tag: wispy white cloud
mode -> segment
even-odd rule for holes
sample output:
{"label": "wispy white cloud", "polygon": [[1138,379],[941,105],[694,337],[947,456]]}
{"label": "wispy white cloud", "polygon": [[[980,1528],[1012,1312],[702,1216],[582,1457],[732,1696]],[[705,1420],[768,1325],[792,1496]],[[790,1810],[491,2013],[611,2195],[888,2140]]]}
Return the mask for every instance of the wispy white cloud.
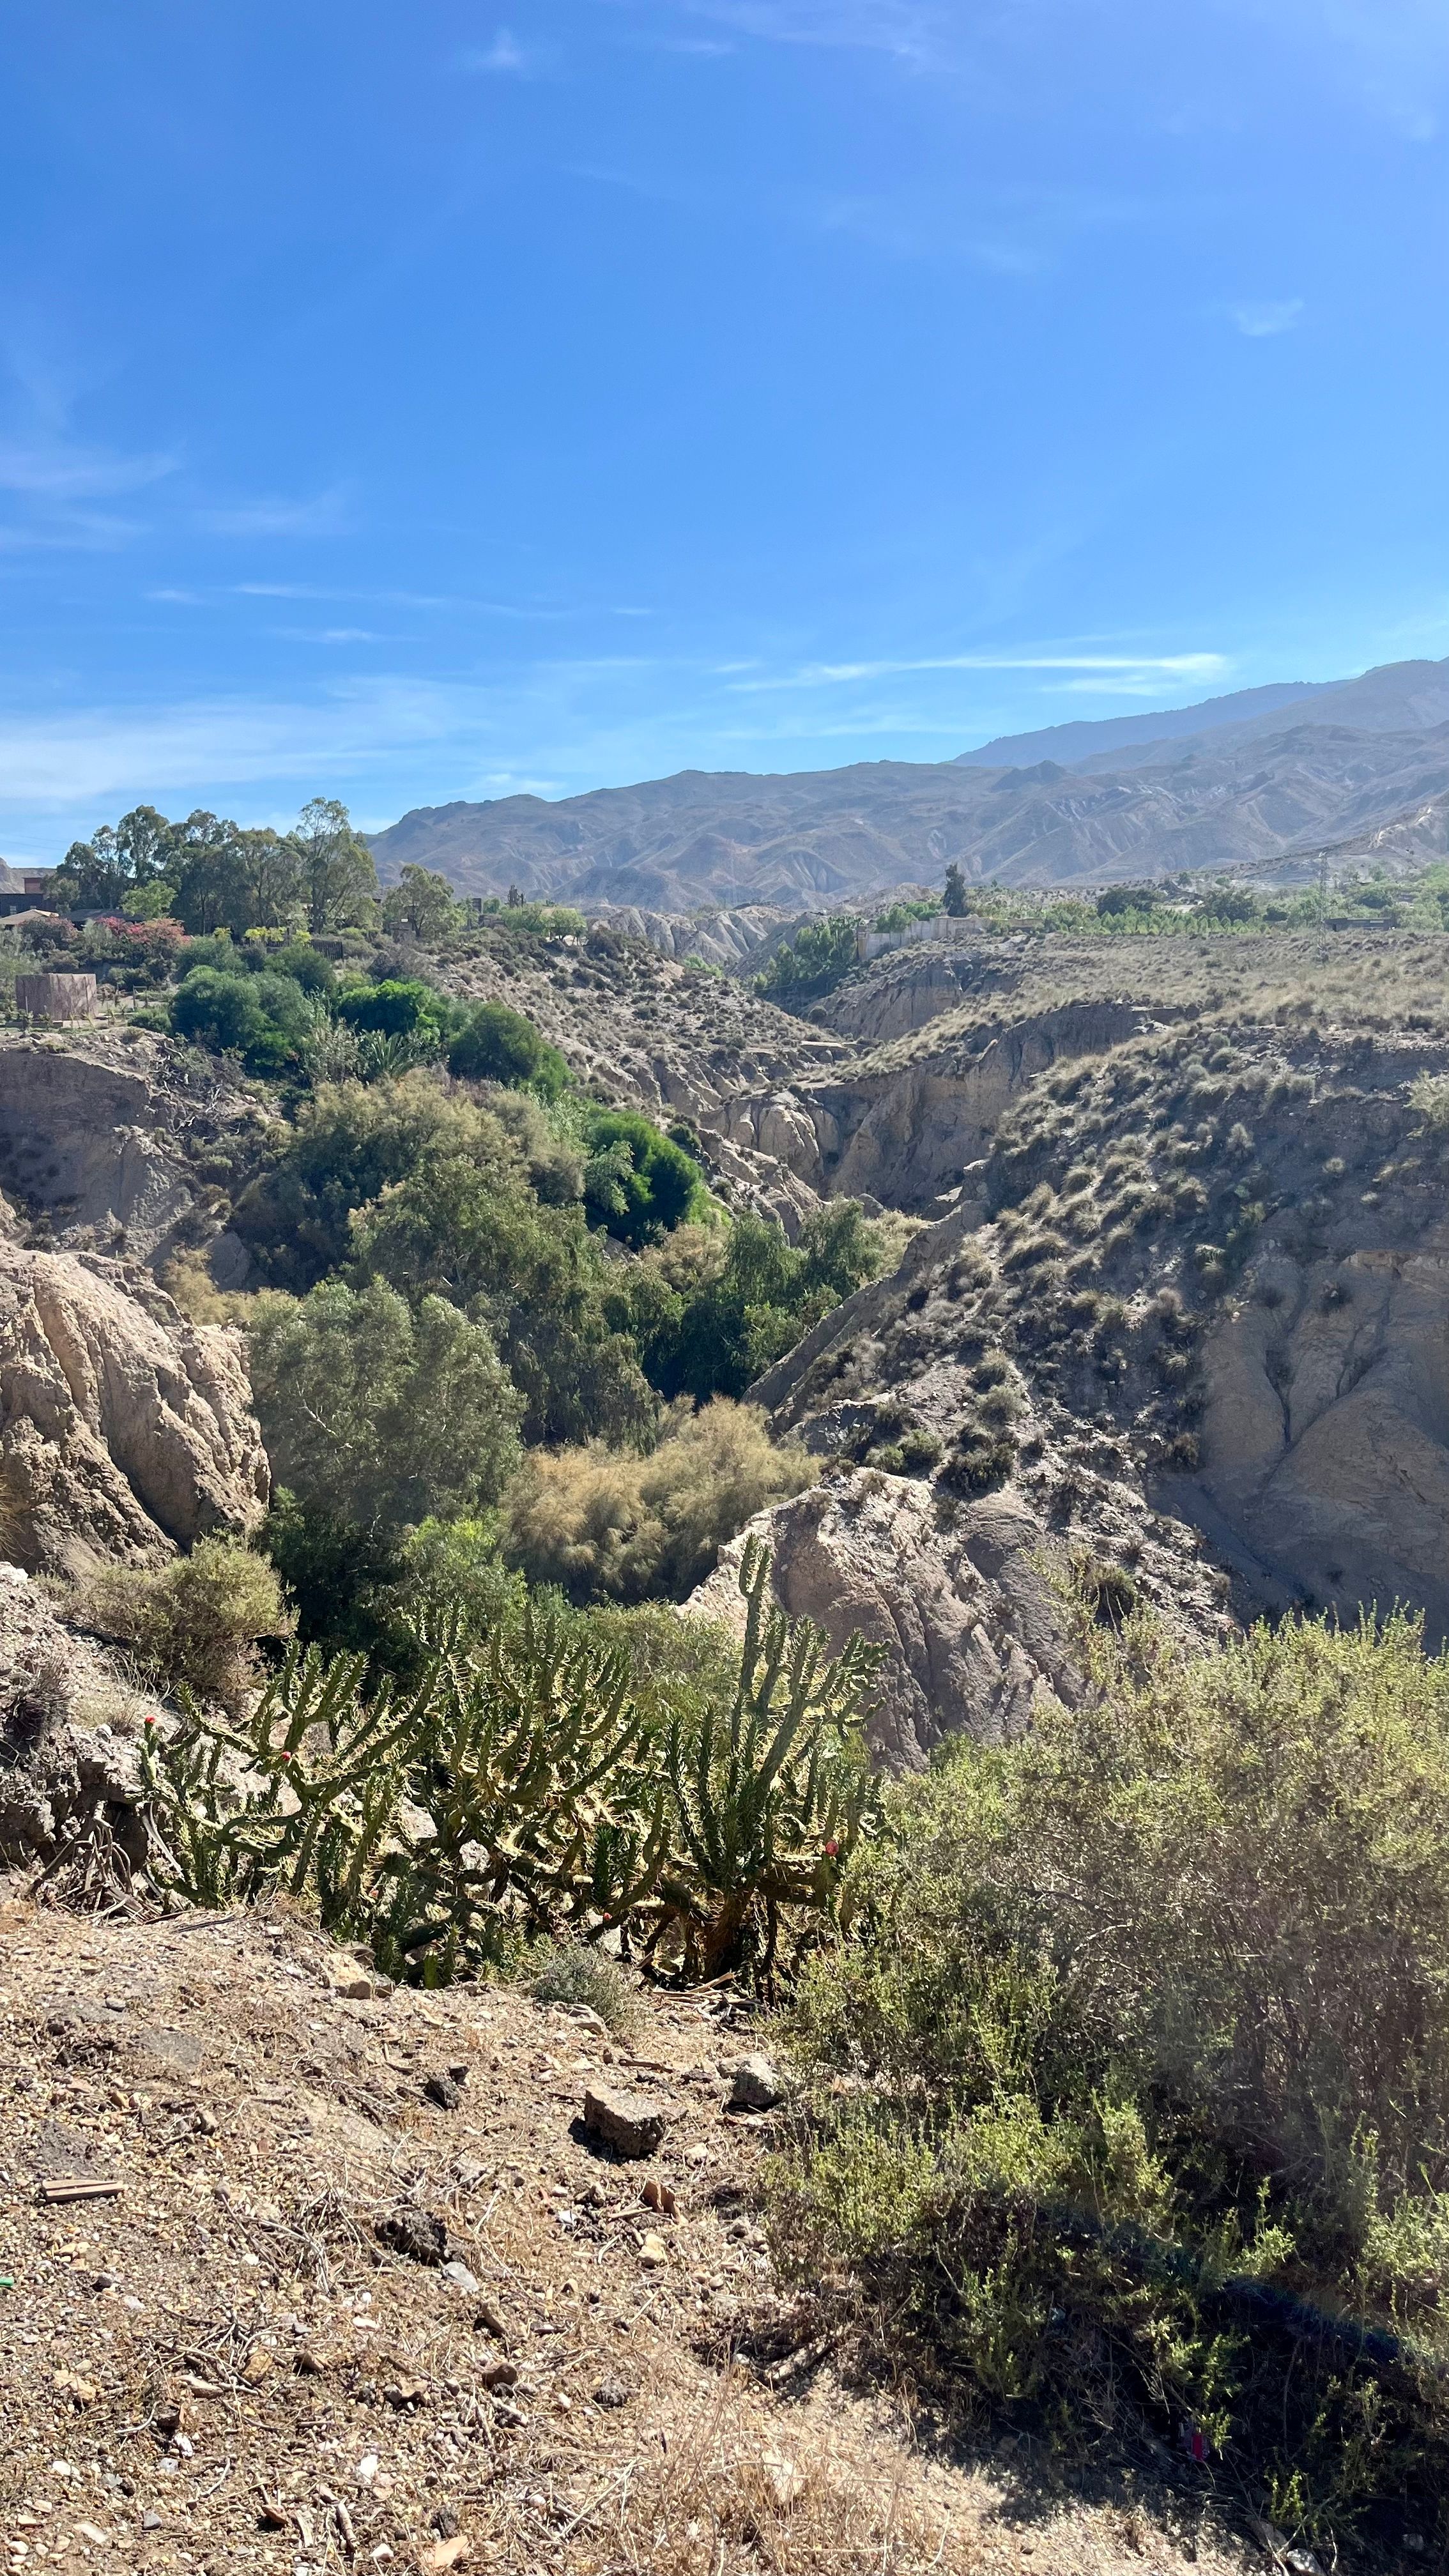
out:
{"label": "wispy white cloud", "polygon": [[1348,89],[1371,113],[1390,122],[1412,141],[1430,141],[1440,132],[1449,84],[1449,17],[1440,0],[1216,0],[1222,13],[1254,23],[1273,37],[1295,43],[1341,90]]}
{"label": "wispy white cloud", "polygon": [[140,533],[139,522],[93,505],[154,486],[175,470],[175,456],[159,453],[129,455],[113,449],[84,445],[69,437],[60,409],[26,437],[0,439],[0,552],[12,554],[55,551],[109,552],[118,550]]}
{"label": "wispy white cloud", "polygon": [[1112,675],[1127,675],[1151,684],[1185,679],[1206,681],[1223,676],[1231,667],[1227,657],[1211,651],[1161,656],[1135,656],[1087,654],[969,654],[831,664],[814,663],[794,672],[731,681],[734,692],[744,694],[781,690],[804,690],[936,672],[1023,672],[1092,674],[1086,686],[1110,683]]}
{"label": "wispy white cloud", "polygon": [[128,456],[113,451],[81,447],[58,439],[32,442],[0,441],[0,490],[54,505],[111,497],[153,484],[175,470],[175,457],[163,454]]}
{"label": "wispy white cloud", "polygon": [[200,524],[211,534],[236,537],[328,537],[348,533],[354,522],[353,495],[340,484],[309,498],[299,499],[265,496],[227,506],[203,509],[199,514]]}
{"label": "wispy white cloud", "polygon": [[523,44],[506,26],[500,26],[488,46],[466,49],[460,58],[460,68],[472,75],[499,75],[529,78],[552,67],[558,58],[556,47]]}
{"label": "wispy white cloud", "polygon": [[1240,334],[1251,339],[1264,339],[1279,336],[1295,329],[1303,317],[1306,307],[1302,297],[1275,301],[1251,301],[1234,304],[1228,308],[1229,317]]}
{"label": "wispy white cloud", "polygon": [[594,616],[633,618],[652,616],[653,610],[629,606],[515,602],[450,594],[421,594],[398,590],[340,588],[324,585],[281,582],[243,582],[230,585],[228,595],[246,598],[370,606],[479,615],[544,623]]}
{"label": "wispy white cloud", "polygon": [[687,0],[693,13],[726,25],[742,35],[782,44],[886,53],[905,63],[922,66],[939,57],[950,32],[950,20],[943,11],[919,5],[917,0]]}

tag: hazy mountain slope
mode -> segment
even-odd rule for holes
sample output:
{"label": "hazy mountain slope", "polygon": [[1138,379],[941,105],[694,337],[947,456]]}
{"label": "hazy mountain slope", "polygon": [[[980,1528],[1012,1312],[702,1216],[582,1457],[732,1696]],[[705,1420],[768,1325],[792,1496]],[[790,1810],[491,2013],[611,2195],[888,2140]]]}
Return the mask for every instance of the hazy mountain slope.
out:
{"label": "hazy mountain slope", "polygon": [[530,796],[415,810],[371,842],[385,881],[411,861],[441,869],[465,892],[501,893],[514,882],[529,895],[680,911],[701,904],[826,905],[899,883],[937,883],[953,860],[969,879],[1040,885],[1253,864],[1385,825],[1449,787],[1449,664],[1410,663],[1321,689],[1307,699],[1204,732],[1080,760],[1074,770],[1047,759],[1026,767],[878,762],[792,776],[697,772],[552,802]]}
{"label": "hazy mountain slope", "polygon": [[[1378,667],[1354,678],[1294,694],[1312,701],[1298,706],[1286,722],[1278,709],[1250,710],[1249,701],[1257,693],[1243,693],[1241,717],[1214,716],[1211,724],[1192,730],[1165,719],[1157,724],[1155,740],[1140,737],[1136,754],[1122,750],[1105,737],[1098,746],[1083,745],[1076,756],[1079,767],[1088,772],[1163,765],[1192,747],[1209,756],[1278,738],[1288,727],[1341,728],[1357,734],[1411,734],[1434,730],[1449,722],[1449,662],[1420,661]],[[1216,704],[1225,709],[1234,702],[1225,699]]]}
{"label": "hazy mountain slope", "polygon": [[1285,682],[1223,695],[1179,709],[1143,711],[1106,719],[1070,721],[1015,735],[995,738],[957,756],[956,766],[1028,766],[1047,758],[1070,766],[1101,753],[1113,753],[1130,766],[1127,756],[1134,747],[1154,746],[1169,738],[1196,735],[1278,712],[1293,703],[1313,697],[1332,683]]}

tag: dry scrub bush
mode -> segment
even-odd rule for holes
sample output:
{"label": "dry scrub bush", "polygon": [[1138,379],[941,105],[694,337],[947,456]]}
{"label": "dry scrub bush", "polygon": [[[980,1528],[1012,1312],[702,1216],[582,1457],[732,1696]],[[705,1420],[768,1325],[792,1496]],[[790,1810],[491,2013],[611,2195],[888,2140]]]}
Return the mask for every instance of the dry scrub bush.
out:
{"label": "dry scrub bush", "polygon": [[627,2039],[639,2029],[641,2012],[636,1985],[620,1962],[599,1947],[575,1939],[555,1938],[544,1944],[530,1959],[528,1985],[536,2000],[545,2003],[588,2006],[615,2036]]}
{"label": "dry scrub bush", "polygon": [[1120,2429],[1142,2414],[1175,2446],[1187,2433],[1252,2473],[1274,2520],[1322,2534],[1395,2499],[1449,2534],[1449,1659],[1428,1656],[1411,1620],[1343,1633],[1323,1621],[1262,1628],[1216,1656],[1191,1658],[1122,1600],[1119,1636],[1082,1624],[1091,1691],[1079,1709],[1050,1708],[1024,1743],[994,1751],[964,1745],[934,1777],[893,1791],[886,1837],[853,1861],[842,1899],[866,1937],[809,1965],[795,2015],[796,2044],[820,2086],[776,2185],[779,2250],[801,2280],[884,2307],[926,2373],[946,2365],[946,2385]]}
{"label": "dry scrub bush", "polygon": [[599,1442],[529,1458],[504,1496],[501,1512],[505,1553],[533,1582],[555,1582],[575,1601],[599,1598],[635,1603],[660,1594],[681,1599],[714,1565],[721,1548],[755,1513],[812,1483],[817,1467],[801,1447],[771,1443],[760,1411],[721,1396],[696,1413],[685,1398],[669,1409],[659,1446],[646,1455],[613,1450]]}
{"label": "dry scrub bush", "polygon": [[257,1679],[257,1642],[290,1634],[295,1622],[275,1571],[265,1559],[230,1541],[203,1537],[188,1556],[178,1556],[159,1569],[114,1566],[95,1570],[77,1589],[78,1613],[101,1633],[129,1645],[137,1669],[167,1693],[183,1689],[239,1715]]}

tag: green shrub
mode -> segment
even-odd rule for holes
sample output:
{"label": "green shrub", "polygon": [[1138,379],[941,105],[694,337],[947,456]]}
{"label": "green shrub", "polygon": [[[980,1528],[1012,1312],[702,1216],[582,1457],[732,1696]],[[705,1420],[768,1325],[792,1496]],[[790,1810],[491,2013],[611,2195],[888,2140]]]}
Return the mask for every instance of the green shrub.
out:
{"label": "green shrub", "polygon": [[583,1176],[583,1197],[591,1216],[621,1240],[638,1248],[688,1220],[704,1217],[708,1203],[700,1169],[694,1159],[639,1112],[593,1109],[586,1111],[582,1128],[589,1153]]}
{"label": "green shrub", "polygon": [[339,994],[335,1004],[337,1016],[359,1033],[369,1032],[391,1037],[411,1036],[426,1031],[440,1046],[450,1013],[448,1003],[433,987],[419,980],[387,979],[375,983],[353,985]]}
{"label": "green shrub", "polygon": [[187,972],[170,1005],[171,1024],[176,1033],[213,1052],[237,1054],[251,1073],[277,1074],[296,1058],[316,1024],[315,1010],[299,984],[289,976],[271,973],[226,973],[201,965]]}
{"label": "green shrub", "polygon": [[684,1398],[666,1420],[658,1445],[646,1455],[609,1449],[600,1443],[531,1456],[502,1501],[503,1550],[535,1582],[557,1583],[574,1601],[605,1598],[635,1603],[660,1594],[680,1600],[712,1569],[721,1548],[755,1513],[813,1482],[815,1465],[800,1447],[771,1443],[761,1414],[723,1397],[696,1412]]}
{"label": "green shrub", "polygon": [[357,1213],[350,1232],[356,1274],[382,1277],[414,1301],[441,1286],[452,1300],[487,1323],[524,1402],[523,1436],[530,1444],[599,1437],[632,1439],[650,1431],[658,1408],[641,1372],[614,1276],[579,1207],[541,1207],[515,1160],[507,1175],[475,1157],[440,1150],[422,1155],[404,1179]]}
{"label": "green shrub", "polygon": [[363,1527],[415,1524],[434,1514],[465,1515],[496,1498],[517,1460],[521,1403],[486,1328],[438,1296],[423,1296],[414,1313],[398,1293],[379,1281],[357,1291],[336,1280],[321,1284],[299,1303],[272,1295],[258,1299],[249,1331],[253,1391],[274,1475],[312,1510]]}
{"label": "green shrub", "polygon": [[188,1691],[237,1715],[258,1680],[257,1642],[289,1634],[295,1620],[272,1565],[236,1542],[207,1537],[159,1569],[114,1566],[97,1569],[77,1588],[80,1614],[103,1633],[127,1643],[142,1671],[164,1692]]}
{"label": "green shrub", "polygon": [[812,1213],[792,1246],[778,1225],[746,1214],[736,1218],[725,1236],[686,1227],[675,1245],[647,1253],[630,1288],[629,1316],[650,1381],[670,1398],[686,1393],[701,1402],[716,1393],[739,1397],[843,1298],[878,1274],[893,1258],[884,1228],[865,1221],[857,1202],[838,1199]]}
{"label": "green shrub", "polygon": [[1004,1750],[959,1746],[935,1777],[892,1791],[886,1840],[861,1852],[844,1894],[864,1937],[810,1967],[794,2014],[795,2041],[822,2088],[776,2185],[781,2257],[830,2296],[853,2279],[894,2323],[893,2362],[1076,2425],[1126,2426],[1138,2409],[1165,2440],[1228,2453],[1275,2517],[1308,2537],[1347,2527],[1373,2501],[1444,2495],[1449,2422],[1442,2393],[1449,2245],[1449,1666],[1404,1618],[1349,1632],[1296,1620],[1208,1656],[1192,1657],[1138,1616],[1124,1591],[1081,1640],[1092,1686],[1078,1709],[1045,1708],[1031,1737]]}
{"label": "green shrub", "polygon": [[545,1042],[528,1018],[497,1002],[478,1005],[451,1041],[447,1058],[450,1072],[462,1079],[491,1081],[510,1087],[530,1086],[549,1098],[558,1097],[571,1081],[567,1064],[559,1050]]}
{"label": "green shrub", "polygon": [[352,1216],[410,1175],[441,1160],[463,1160],[476,1169],[500,1197],[516,1196],[524,1181],[518,1151],[497,1117],[463,1098],[451,1098],[422,1070],[370,1086],[354,1080],[320,1086],[302,1105],[277,1166],[241,1198],[233,1219],[271,1284],[303,1291],[350,1256]]}

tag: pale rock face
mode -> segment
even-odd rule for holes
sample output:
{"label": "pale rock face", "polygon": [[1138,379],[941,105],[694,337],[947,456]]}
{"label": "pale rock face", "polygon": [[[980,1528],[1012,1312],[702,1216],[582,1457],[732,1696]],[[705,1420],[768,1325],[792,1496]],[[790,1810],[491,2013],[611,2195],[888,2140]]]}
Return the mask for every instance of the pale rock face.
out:
{"label": "pale rock face", "polygon": [[192,1325],[144,1272],[94,1256],[30,1251],[0,1243],[0,1505],[6,1553],[33,1569],[74,1575],[99,1559],[154,1563],[209,1532],[247,1534],[263,1517],[270,1489],[267,1464],[252,1406],[240,1335],[230,1330]]}
{"label": "pale rock face", "polygon": [[933,1493],[919,1481],[869,1470],[820,1485],[752,1521],[685,1605],[685,1613],[741,1627],[744,1612],[737,1581],[741,1550],[752,1533],[771,1546],[774,1595],[792,1617],[812,1617],[839,1649],[855,1631],[886,1649],[868,1736],[878,1760],[893,1770],[920,1770],[937,1740],[960,1732],[987,1743],[1015,1737],[1025,1730],[1041,1692],[1073,1697],[1078,1684],[1068,1650],[1066,1614],[1048,1572],[1050,1544],[1033,1514],[1006,1493],[961,1506],[950,1530],[939,1527]]}
{"label": "pale rock face", "polygon": [[143,1048],[132,1062],[121,1062],[102,1031],[86,1045],[73,1038],[13,1039],[0,1050],[0,1184],[28,1205],[49,1211],[59,1232],[149,1261],[162,1256],[195,1206],[195,1192],[178,1155],[164,1139],[166,1109],[158,1096],[153,1061]]}
{"label": "pale rock face", "polygon": [[1207,1525],[1224,1554],[1238,1556],[1280,1604],[1305,1595],[1352,1618],[1362,1602],[1387,1612],[1396,1600],[1424,1608],[1431,1639],[1449,1633],[1449,1572],[1442,1541],[1449,1518],[1449,1225],[1440,1224],[1414,1244],[1369,1249],[1307,1266],[1273,1253],[1250,1273],[1244,1298],[1226,1312],[1204,1347],[1203,1469],[1194,1481],[1209,1510],[1185,1491],[1180,1506]]}

